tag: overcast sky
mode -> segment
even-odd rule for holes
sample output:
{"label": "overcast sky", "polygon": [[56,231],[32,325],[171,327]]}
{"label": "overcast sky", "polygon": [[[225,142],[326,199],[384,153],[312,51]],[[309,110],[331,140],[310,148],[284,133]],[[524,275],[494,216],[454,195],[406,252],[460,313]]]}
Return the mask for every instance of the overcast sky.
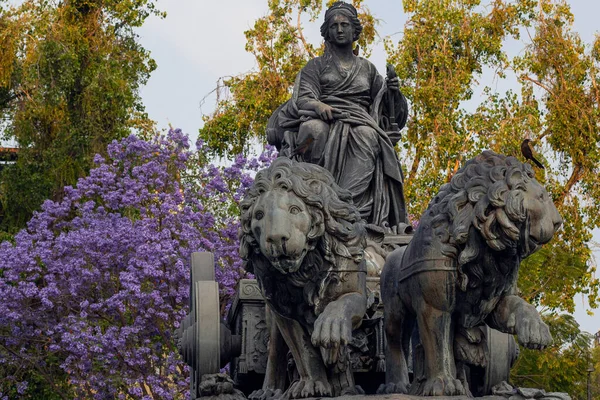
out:
{"label": "overcast sky", "polygon": [[[140,31],[142,45],[151,52],[158,65],[149,82],[142,90],[142,97],[150,117],[158,122],[158,128],[165,129],[170,125],[181,128],[195,139],[202,124],[202,115],[213,111],[215,98],[210,95],[202,105],[201,100],[214,89],[219,78],[235,75],[252,70],[255,66],[254,57],[244,50],[245,42],[244,31],[252,27],[255,20],[267,13],[267,0],[181,0],[173,1],[161,0],[158,6],[169,14],[166,19],[151,18]],[[400,35],[405,21],[400,0],[366,0],[366,4],[381,22],[378,29],[381,36]],[[591,42],[598,29],[597,17],[600,13],[600,0],[572,0],[570,4],[575,17],[575,29],[587,43]],[[583,296],[578,296],[576,317],[582,329],[592,333],[600,330],[600,311],[593,317],[586,315]],[[380,42],[370,60],[383,72],[385,64],[385,55]],[[314,42],[319,41],[318,28],[320,21],[305,24],[309,39]],[[506,88],[505,82],[483,83],[503,92]],[[600,241],[600,232],[596,232],[595,241]],[[600,258],[600,253],[596,251],[596,258]]]}

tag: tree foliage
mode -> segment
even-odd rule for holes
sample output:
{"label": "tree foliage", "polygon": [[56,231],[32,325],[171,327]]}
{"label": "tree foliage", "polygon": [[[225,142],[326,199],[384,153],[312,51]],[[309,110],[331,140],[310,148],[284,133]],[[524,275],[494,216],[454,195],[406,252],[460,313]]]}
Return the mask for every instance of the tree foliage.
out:
{"label": "tree foliage", "polygon": [[466,160],[488,146],[490,141],[476,137],[477,131],[466,125],[470,113],[462,107],[463,102],[471,99],[476,83],[485,68],[503,68],[508,59],[501,46],[507,38],[518,34],[517,27],[524,17],[524,10],[517,5],[496,1],[487,7],[482,7],[479,1],[455,1],[447,0],[438,2],[416,1],[404,1],[404,9],[408,16],[403,36],[396,45],[387,40],[386,46],[390,62],[394,64],[402,83],[402,90],[411,102],[408,130],[401,143],[406,152],[406,192],[413,215],[418,218],[442,183],[447,182]]}
{"label": "tree foliage", "polygon": [[[201,143],[196,152],[189,152],[188,138],[179,131],[171,131],[168,136],[145,141],[132,136],[109,145],[107,158],[96,156],[96,167],[74,187],[65,187],[65,198],[59,202],[48,201],[13,241],[0,243],[0,397],[21,398],[93,398],[100,399],[133,398],[187,399],[189,384],[185,378],[186,368],[180,359],[173,335],[174,329],[188,311],[190,253],[196,251],[211,251],[215,256],[221,304],[229,304],[238,280],[246,276],[238,253],[238,220],[227,208],[236,203],[252,182],[249,172],[264,167],[273,158],[269,152],[258,160],[238,157],[232,166],[217,168],[207,163],[195,164],[204,150]],[[194,171],[193,186],[186,171]]]}
{"label": "tree foliage", "polygon": [[65,185],[74,184],[78,178],[85,176],[91,167],[94,154],[106,152],[106,145],[114,139],[128,136],[132,130],[149,132],[153,126],[145,113],[138,94],[139,87],[146,82],[155,65],[149,54],[138,42],[134,29],[140,26],[150,14],[159,14],[152,0],[128,1],[73,0],[58,2],[27,0],[16,6],[9,6],[0,13],[0,115],[3,121],[3,138],[15,140],[20,151],[17,164],[4,168],[0,183],[0,228],[11,232],[23,227],[34,211],[48,198],[59,200]]}
{"label": "tree foliage", "polygon": [[[588,366],[588,372],[590,376],[590,391],[593,399],[600,397],[600,341],[596,341],[594,346],[592,350],[592,355],[591,360]],[[589,371],[590,368],[594,371]]]}
{"label": "tree foliage", "polygon": [[553,345],[543,352],[522,348],[521,353],[511,374],[512,383],[516,386],[542,388],[553,391],[559,391],[567,393],[574,399],[587,399],[586,386],[588,365],[592,360],[591,337],[589,333],[581,332],[577,323],[570,314],[546,316],[544,321],[549,325],[554,341]]}
{"label": "tree foliage", "polygon": [[[532,257],[523,267],[520,285],[525,297],[537,304],[554,309],[574,310],[573,296],[580,291],[589,295],[590,304],[596,305],[598,286],[590,260],[591,254],[588,244],[592,229],[599,226],[597,210],[600,206],[598,171],[600,160],[598,156],[599,127],[596,79],[598,63],[595,53],[596,44],[587,48],[572,30],[573,17],[566,2],[560,1],[493,1],[483,4],[478,1],[404,2],[409,18],[403,37],[395,47],[388,45],[390,60],[396,64],[412,108],[409,129],[403,140],[408,171],[406,180],[408,203],[413,215],[420,215],[427,202],[441,184],[449,180],[462,163],[485,148],[520,157],[520,142],[525,138],[532,139],[546,165],[545,171],[538,171],[538,179],[548,187],[565,221],[563,229],[549,247]],[[468,110],[463,103],[472,99],[475,84],[485,70],[496,72],[501,79],[507,70],[513,71],[521,88],[520,94],[495,92],[488,88],[483,92],[484,100],[475,110]],[[526,31],[532,40],[521,55],[510,58],[502,45],[511,37],[517,38]],[[547,270],[552,270],[557,274],[549,276]]]}

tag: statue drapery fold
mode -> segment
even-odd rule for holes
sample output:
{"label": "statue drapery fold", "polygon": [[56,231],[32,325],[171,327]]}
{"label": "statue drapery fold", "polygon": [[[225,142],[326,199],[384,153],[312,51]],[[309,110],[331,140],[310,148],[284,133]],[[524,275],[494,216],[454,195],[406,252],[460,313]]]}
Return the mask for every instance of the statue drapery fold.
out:
{"label": "statue drapery fold", "polygon": [[[296,156],[299,160],[315,163],[330,171],[339,185],[352,193],[354,202],[366,222],[382,227],[391,227],[407,222],[406,208],[403,193],[403,178],[400,164],[392,140],[388,135],[390,115],[386,106],[389,101],[394,101],[395,119],[400,129],[406,124],[407,106],[404,96],[398,91],[392,96],[389,92],[384,80],[378,73],[374,65],[365,59],[356,57],[350,68],[343,68],[333,54],[327,53],[322,57],[313,58],[301,71],[296,80],[292,98],[275,112],[268,125],[268,142],[277,146],[283,156]],[[309,137],[299,129],[302,124],[312,120],[323,123],[314,112],[302,109],[306,103],[315,100],[323,103],[335,109],[327,134],[311,131]],[[311,143],[310,149],[297,154],[293,151],[304,143]]]}

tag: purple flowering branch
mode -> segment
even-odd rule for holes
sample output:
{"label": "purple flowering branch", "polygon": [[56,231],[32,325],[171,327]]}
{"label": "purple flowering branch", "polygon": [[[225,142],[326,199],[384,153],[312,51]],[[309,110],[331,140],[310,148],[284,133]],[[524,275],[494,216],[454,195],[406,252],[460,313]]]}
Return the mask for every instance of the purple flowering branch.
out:
{"label": "purple flowering branch", "polygon": [[173,130],[148,142],[132,136],[109,145],[107,158],[96,157],[96,167],[74,187],[66,187],[64,200],[58,202],[46,201],[24,229],[15,236],[14,243],[0,243],[0,397],[26,394],[31,385],[26,379],[35,371],[58,396],[104,399],[125,398],[151,398],[172,399],[186,397],[189,386],[186,377],[187,368],[181,361],[174,344],[173,331],[187,311],[189,291],[189,259],[193,251],[209,251],[215,254],[217,276],[224,312],[240,278],[245,276],[238,254],[238,202],[252,182],[254,171],[267,165],[275,155],[271,148],[258,159],[236,158],[231,166],[219,168],[202,161],[203,145],[199,143],[195,152],[190,151],[188,138],[179,130]]}

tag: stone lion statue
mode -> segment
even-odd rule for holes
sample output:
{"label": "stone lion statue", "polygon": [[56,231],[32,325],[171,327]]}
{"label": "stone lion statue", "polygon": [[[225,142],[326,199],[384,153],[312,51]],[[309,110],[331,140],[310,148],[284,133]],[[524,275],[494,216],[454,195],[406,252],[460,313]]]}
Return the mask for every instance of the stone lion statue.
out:
{"label": "stone lion statue", "polygon": [[266,302],[271,331],[267,370],[263,389],[250,397],[267,398],[284,389],[287,346],[292,354],[299,378],[293,382],[284,395],[291,398],[330,396],[354,393],[356,389],[346,355],[346,345],[352,340],[352,330],[359,326],[366,309],[366,269],[363,257],[365,242],[365,230],[358,211],[352,204],[350,193],[337,185],[329,172],[321,167],[280,157],[267,169],[260,171],[241,205],[240,254],[244,261],[246,270],[255,275]]}
{"label": "stone lion statue", "polygon": [[396,250],[387,258],[381,277],[381,282],[387,343],[386,362],[386,385],[379,389],[381,393],[407,393],[409,389],[407,359],[410,337],[416,321],[424,356],[422,376],[416,376],[409,393],[423,395],[462,395],[468,393],[465,380],[457,378],[455,342],[460,335],[476,342],[472,334],[478,326],[485,324],[504,333],[516,334],[519,342],[529,348],[543,348],[552,342],[549,330],[534,307],[518,297],[516,284],[520,262],[550,240],[562,223],[562,219],[547,192],[535,179],[531,166],[520,162],[516,158],[485,151],[462,167],[448,184],[443,185],[422,216],[414,237],[408,246]]}

